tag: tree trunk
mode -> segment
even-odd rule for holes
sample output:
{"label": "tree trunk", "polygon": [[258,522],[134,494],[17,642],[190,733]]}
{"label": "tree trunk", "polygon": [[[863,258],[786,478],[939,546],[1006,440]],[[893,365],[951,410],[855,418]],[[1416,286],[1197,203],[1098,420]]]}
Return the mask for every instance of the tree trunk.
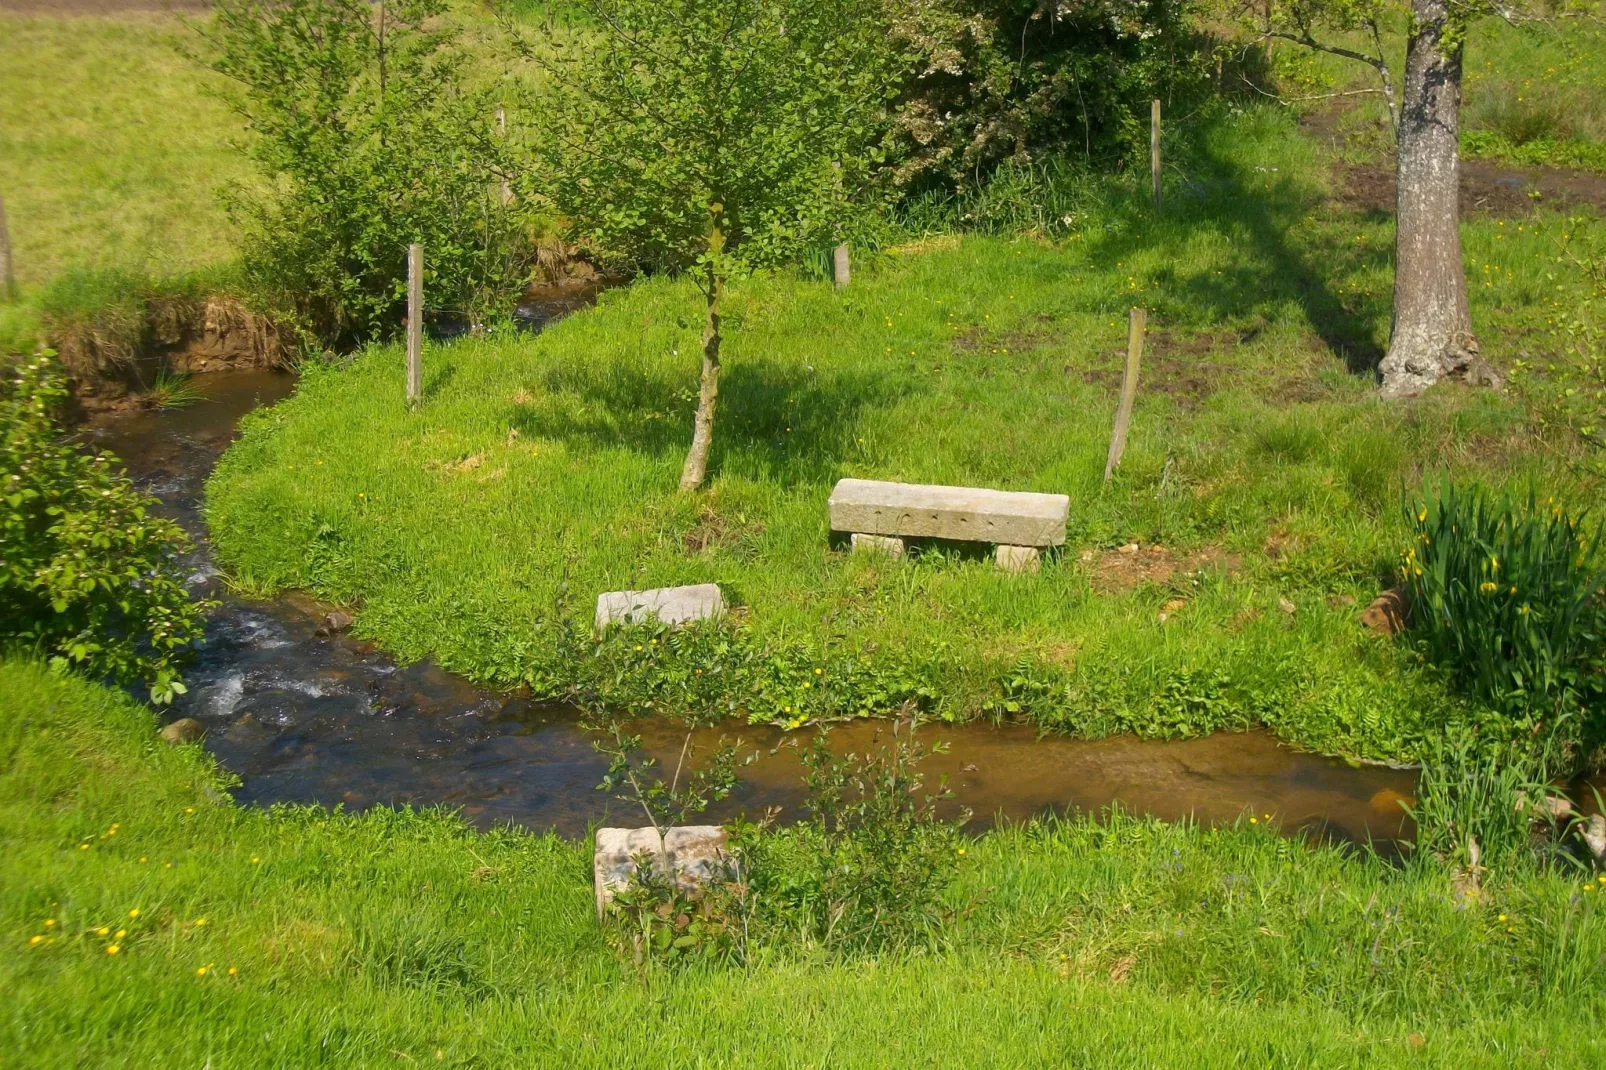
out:
{"label": "tree trunk", "polygon": [[702,367],[698,407],[695,418],[693,440],[684,465],[680,483],[680,490],[687,491],[699,489],[705,480],[711,446],[720,372],[720,303],[722,281],[716,267],[710,264],[706,294],[706,316],[702,348]]}
{"label": "tree trunk", "polygon": [[1389,350],[1381,365],[1383,396],[1393,398],[1417,395],[1451,371],[1463,369],[1476,358],[1477,344],[1471,329],[1459,231],[1459,185],[1458,146],[1463,47],[1459,35],[1452,36],[1448,0],[1412,0],[1413,30],[1409,39],[1398,140],[1396,269],[1393,322]]}

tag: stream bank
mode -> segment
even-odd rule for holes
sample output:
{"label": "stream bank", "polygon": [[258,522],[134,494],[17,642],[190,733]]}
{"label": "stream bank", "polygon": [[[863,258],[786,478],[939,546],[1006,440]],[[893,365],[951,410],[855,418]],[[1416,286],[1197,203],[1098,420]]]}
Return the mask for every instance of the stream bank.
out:
{"label": "stream bank", "polygon": [[[310,803],[359,809],[375,805],[452,806],[481,828],[509,823],[576,836],[596,822],[637,820],[595,788],[607,766],[571,708],[476,687],[427,661],[404,666],[370,644],[328,627],[329,607],[295,592],[269,601],[237,596],[224,584],[207,541],[201,506],[205,480],[247,412],[287,396],[295,388],[292,375],[260,369],[197,375],[191,382],[206,399],[186,408],[102,415],[86,431],[94,443],[121,456],[131,475],[196,541],[188,560],[192,590],[220,602],[170,718],[193,717],[207,727],[205,746],[242,781],[235,797],[246,804]],[[1040,736],[1034,727],[973,724],[931,726],[926,741],[948,743],[947,752],[930,758],[929,771],[947,777],[955,795],[950,808],[969,807],[978,827],[1052,811],[1095,811],[1112,804],[1170,819],[1230,822],[1246,812],[1270,816],[1286,828],[1349,842],[1390,841],[1411,834],[1401,806],[1413,790],[1415,774],[1293,751],[1262,731],[1166,741],[1120,736],[1091,740]],[[785,748],[744,771],[743,784],[713,818],[781,806],[783,819],[801,815],[804,803],[795,751]],[[661,719],[637,725],[649,750],[672,765],[685,736]],[[885,726],[858,720],[833,731],[834,747],[863,753]],[[751,749],[772,750],[785,738],[778,728],[743,725],[722,730]],[[721,733],[707,729],[694,741],[705,750]]]}

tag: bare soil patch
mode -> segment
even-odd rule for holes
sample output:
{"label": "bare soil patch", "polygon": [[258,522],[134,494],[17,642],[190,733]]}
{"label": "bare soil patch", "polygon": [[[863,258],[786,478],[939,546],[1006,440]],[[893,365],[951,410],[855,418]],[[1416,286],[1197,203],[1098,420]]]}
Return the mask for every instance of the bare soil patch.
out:
{"label": "bare soil patch", "polygon": [[[1606,175],[1556,168],[1512,168],[1485,160],[1462,160],[1460,166],[1460,202],[1462,214],[1509,218],[1529,214],[1536,204],[1557,207],[1587,206],[1606,212]],[[1375,165],[1342,165],[1334,174],[1334,197],[1343,205],[1364,212],[1388,215],[1394,213],[1396,192],[1394,171]]]}
{"label": "bare soil patch", "polygon": [[1186,554],[1158,545],[1143,546],[1133,543],[1116,549],[1083,551],[1080,557],[1081,566],[1089,575],[1093,588],[1104,595],[1131,591],[1144,583],[1181,589],[1191,586],[1191,581],[1204,572],[1223,571],[1231,575],[1242,564],[1238,556],[1216,547],[1209,547]]}

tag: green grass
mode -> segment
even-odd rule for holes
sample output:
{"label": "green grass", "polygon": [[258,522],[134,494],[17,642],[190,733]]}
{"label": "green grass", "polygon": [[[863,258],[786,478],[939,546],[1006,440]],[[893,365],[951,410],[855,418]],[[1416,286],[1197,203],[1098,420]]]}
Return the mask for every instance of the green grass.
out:
{"label": "green grass", "polygon": [[[1606,171],[1606,27],[1599,21],[1600,9],[1596,4],[1595,19],[1513,26],[1491,16],[1474,22],[1465,53],[1461,150],[1463,158],[1485,158],[1517,166],[1554,166]],[[1276,46],[1276,70],[1289,98],[1341,91],[1374,90],[1380,85],[1373,70],[1356,62],[1279,42]],[[1379,96],[1351,97],[1329,104],[1317,100],[1299,106],[1309,109],[1338,108],[1342,148],[1351,158],[1374,159],[1393,151],[1386,129],[1387,112]],[[1385,46],[1398,91],[1403,78],[1405,42],[1403,31],[1385,35]],[[1327,35],[1323,38],[1372,54],[1373,43],[1364,36]]]}
{"label": "green grass", "polygon": [[0,981],[8,995],[0,1041],[19,1066],[575,1065],[584,1066],[1212,1066],[1229,1065],[1585,1066],[1599,1064],[1606,916],[1577,878],[1531,876],[1490,887],[1478,901],[1456,896],[1446,878],[1288,841],[1247,823],[1213,833],[1130,818],[1033,826],[987,835],[972,843],[948,900],[961,911],[935,949],[833,960],[775,946],[744,967],[706,964],[640,976],[605,943],[594,920],[586,846],[513,830],[477,835],[448,813],[238,808],[223,795],[226,783],[201,749],[161,744],[150,711],[121,695],[14,658],[0,661],[0,828],[8,857],[0,872]]}
{"label": "green grass", "polygon": [[[1007,709],[1074,732],[1190,733],[1260,722],[1309,747],[1376,757],[1412,756],[1437,723],[1460,714],[1439,683],[1355,625],[1355,612],[1387,584],[1404,541],[1400,493],[1427,469],[1504,481],[1533,479],[1563,497],[1584,494],[1532,441],[1520,405],[1498,394],[1447,387],[1407,406],[1377,402],[1371,379],[1345,370],[1377,356],[1386,337],[1389,226],[1322,207],[1314,154],[1275,113],[1257,111],[1224,125],[1192,168],[1199,189],[1160,224],[1118,196],[1092,226],[1057,243],[970,238],[888,256],[847,291],[787,276],[753,278],[733,293],[711,489],[690,497],[674,492],[692,412],[699,314],[691,286],[655,278],[618,292],[539,337],[429,347],[422,409],[405,408],[399,351],[373,348],[338,369],[309,369],[295,398],[251,420],[209,486],[209,521],[222,556],[250,588],[303,587],[362,606],[357,628],[409,659],[430,655],[471,677],[660,707],[716,702],[754,719],[792,721],[920,695],[944,717]],[[944,553],[892,563],[831,548],[824,501],[843,475],[1068,493],[1072,500],[1067,552],[1036,575],[1002,576],[987,562]],[[718,581],[742,611],[743,651],[724,691],[687,680],[715,654],[693,642],[575,652],[555,623],[586,630],[599,591]],[[1547,320],[1568,297],[1533,269],[1550,255],[1545,220],[1466,224],[1477,324],[1494,359],[1544,342]],[[1113,595],[1094,589],[1080,556],[1134,540],[1232,562]],[[1112,487],[1100,488],[1129,303],[1147,304],[1155,328],[1127,457]]]}
{"label": "green grass", "polygon": [[245,162],[228,143],[242,132],[225,107],[203,91],[210,77],[180,53],[180,46],[195,47],[197,39],[179,18],[130,12],[108,17],[68,17],[0,12],[0,153],[0,193],[6,197],[18,280],[26,291],[48,283],[68,268],[115,268],[162,274],[233,259],[233,235],[216,192],[224,183],[245,174]]}

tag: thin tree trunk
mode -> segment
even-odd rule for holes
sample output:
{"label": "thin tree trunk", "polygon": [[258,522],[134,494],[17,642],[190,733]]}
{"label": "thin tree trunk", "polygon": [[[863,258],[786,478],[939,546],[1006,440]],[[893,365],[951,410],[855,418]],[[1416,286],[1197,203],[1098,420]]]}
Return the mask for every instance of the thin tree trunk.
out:
{"label": "thin tree trunk", "polygon": [[689,491],[699,489],[705,480],[712,439],[720,372],[720,303],[722,280],[716,265],[710,264],[706,292],[706,315],[702,349],[702,366],[698,407],[695,418],[693,440],[684,465],[680,483],[680,490]]}
{"label": "thin tree trunk", "polygon": [[1414,30],[1409,38],[1398,139],[1396,270],[1393,322],[1389,350],[1381,365],[1383,396],[1404,397],[1421,393],[1449,372],[1463,369],[1476,358],[1477,343],[1471,329],[1459,231],[1459,180],[1458,143],[1463,49],[1458,35],[1453,37],[1447,0],[1412,0]]}

